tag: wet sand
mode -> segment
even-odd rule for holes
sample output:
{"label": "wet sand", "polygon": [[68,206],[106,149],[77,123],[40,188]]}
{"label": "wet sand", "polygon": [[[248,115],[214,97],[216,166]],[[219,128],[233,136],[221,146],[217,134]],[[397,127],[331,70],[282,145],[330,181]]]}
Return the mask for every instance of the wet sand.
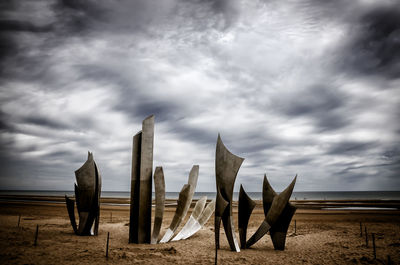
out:
{"label": "wet sand", "polygon": [[[102,199],[100,228],[98,236],[80,237],[75,235],[70,224],[63,197],[29,197],[13,196],[8,198],[0,197],[0,264],[159,264],[214,264],[215,253],[214,244],[214,221],[212,216],[203,229],[187,240],[155,245],[139,244],[128,244],[128,232],[129,212],[128,199],[108,198]],[[218,252],[218,264],[386,264],[389,256],[392,264],[400,264],[400,210],[320,210],[330,205],[345,207],[361,205],[379,208],[399,208],[400,201],[295,201],[299,208],[294,216],[288,232],[285,251],[275,251],[268,234],[251,248],[237,253],[230,250],[221,226],[221,248]],[[261,202],[259,200],[249,222],[248,239],[255,231],[264,218]],[[169,225],[174,213],[176,200],[168,200],[161,231],[161,237]],[[364,237],[360,237],[360,223],[368,229],[368,248]],[[105,257],[107,232],[110,232],[109,257]],[[375,239],[377,260],[374,259],[371,233],[375,233]],[[36,225],[39,225],[38,244],[34,247]],[[233,210],[235,225],[237,230],[237,206]],[[296,233],[293,227],[296,219]],[[20,214],[20,226],[17,227]]]}

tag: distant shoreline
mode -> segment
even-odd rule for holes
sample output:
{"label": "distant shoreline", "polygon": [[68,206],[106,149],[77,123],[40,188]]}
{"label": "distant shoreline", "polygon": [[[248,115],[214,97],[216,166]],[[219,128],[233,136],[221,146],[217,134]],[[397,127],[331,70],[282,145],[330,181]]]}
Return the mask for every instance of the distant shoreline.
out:
{"label": "distant shoreline", "polygon": [[[345,200],[349,201],[356,200],[400,200],[400,191],[294,191],[291,197],[291,200],[298,200],[305,201],[309,200],[313,201],[317,200],[326,201],[340,201]],[[59,196],[64,197],[65,195],[72,196],[74,195],[74,191],[65,191],[59,190],[55,191],[43,190],[0,190],[0,196],[8,195],[29,196],[29,197],[36,196]],[[130,192],[124,191],[102,191],[101,196],[103,198],[111,198],[130,199]],[[214,192],[195,192],[194,199],[198,199],[206,195],[209,198],[214,198],[217,194]],[[262,192],[247,192],[250,197],[254,200],[262,200]],[[177,199],[179,196],[179,192],[166,192],[166,199]],[[233,192],[233,200],[238,200],[238,192]],[[153,199],[156,197],[153,191]]]}
{"label": "distant shoreline", "polygon": [[[291,200],[292,204],[296,205],[298,209],[330,210],[400,210],[400,200],[390,200],[370,199],[368,200]],[[28,195],[0,195],[0,203],[38,203],[61,204],[65,204],[65,198],[64,196]],[[130,198],[108,197],[101,197],[101,205],[129,206],[130,202]],[[175,207],[178,199],[168,199],[164,202],[166,207]],[[262,200],[255,200],[258,206],[262,206]],[[237,200],[234,200],[233,205],[237,207]],[[192,203],[194,205],[197,200],[196,197]],[[209,201],[215,197],[208,197],[208,201]],[[154,199],[153,201],[153,207],[154,205]]]}

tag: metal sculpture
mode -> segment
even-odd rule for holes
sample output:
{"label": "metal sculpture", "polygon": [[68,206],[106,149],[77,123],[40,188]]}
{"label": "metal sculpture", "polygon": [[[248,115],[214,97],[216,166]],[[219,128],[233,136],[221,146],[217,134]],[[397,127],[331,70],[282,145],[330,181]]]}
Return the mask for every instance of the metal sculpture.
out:
{"label": "metal sculpture", "polygon": [[160,243],[166,243],[170,241],[181,222],[184,219],[191,204],[197,183],[199,171],[199,165],[194,165],[191,170],[189,174],[189,178],[188,183],[184,185],[179,195],[178,203],[175,214],[169,227],[163,237],[160,241]]}
{"label": "metal sculpture", "polygon": [[215,199],[213,199],[205,208],[199,217],[197,221],[196,219],[190,229],[185,234],[181,239],[186,239],[190,237],[199,231],[206,223],[214,212],[215,210]]}
{"label": "metal sculpture", "polygon": [[246,238],[248,222],[252,212],[256,204],[247,194],[244,189],[242,185],[240,187],[239,197],[238,216],[238,225],[239,231],[240,245],[242,249],[246,249]]}
{"label": "metal sculpture", "polygon": [[215,210],[216,201],[214,198],[205,208],[198,220],[198,223],[199,224],[195,223],[190,234],[184,237],[183,239],[185,239],[191,236],[201,229],[207,222]]}
{"label": "metal sculpture", "polygon": [[215,168],[216,172],[216,185],[217,191],[215,213],[215,239],[216,249],[219,249],[219,240],[220,224],[222,219],[227,239],[229,243],[231,250],[238,252],[240,252],[240,250],[234,230],[234,226],[232,214],[232,199],[234,184],[238,171],[244,159],[233,154],[224,146],[219,134],[218,135],[216,150]]}
{"label": "metal sculpture", "polygon": [[203,211],[207,200],[207,196],[202,196],[196,203],[192,211],[192,213],[189,219],[181,230],[172,240],[173,241],[181,240],[186,235],[190,233],[193,225],[197,222],[198,222],[198,219]]}
{"label": "metal sculpture", "polygon": [[156,244],[158,240],[160,230],[162,223],[164,210],[165,204],[164,206],[165,200],[165,186],[164,175],[162,167],[156,167],[154,175],[155,191],[155,215],[154,219],[153,230],[151,240],[151,244]]}
{"label": "metal sculpture", "polygon": [[129,228],[129,243],[151,243],[151,220],[152,188],[152,174],[153,154],[154,132],[154,114],[143,120],[142,126],[142,131],[138,132],[133,138],[132,162],[131,183],[130,219]]}
{"label": "metal sculpture", "polygon": [[265,175],[264,177],[263,190],[263,203],[265,218],[257,230],[250,239],[246,242],[246,248],[248,248],[255,243],[269,231],[270,231],[272,241],[275,249],[283,250],[284,248],[287,230],[296,208],[292,205],[289,202],[297,177],[297,174],[292,182],[284,191],[277,195],[270,185]]}
{"label": "metal sculpture", "polygon": [[75,189],[75,197],[79,218],[79,226],[77,227],[74,210],[75,202],[74,200],[69,198],[65,195],[66,204],[70,220],[75,234],[83,236],[90,235],[98,235],[100,208],[101,180],[101,176],[98,170],[98,168],[93,158],[93,154],[88,151],[88,159],[82,166],[82,167],[75,171],[76,180]]}

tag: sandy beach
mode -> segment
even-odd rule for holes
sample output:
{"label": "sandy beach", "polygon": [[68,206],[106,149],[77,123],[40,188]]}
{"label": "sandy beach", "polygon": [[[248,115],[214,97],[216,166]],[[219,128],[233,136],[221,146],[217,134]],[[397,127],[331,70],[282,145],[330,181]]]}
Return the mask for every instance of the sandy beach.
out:
{"label": "sandy beach", "polygon": [[[214,264],[215,253],[214,244],[214,220],[212,216],[204,228],[187,240],[155,245],[145,244],[128,244],[128,232],[129,212],[128,199],[108,198],[102,199],[100,228],[98,236],[81,237],[74,234],[68,217],[63,197],[44,197],[28,198],[21,196],[1,196],[0,201],[0,264]],[[388,264],[388,258],[392,264],[400,264],[400,220],[399,201],[330,201],[295,201],[299,208],[294,216],[288,232],[285,251],[275,251],[268,234],[250,249],[243,250],[239,253],[230,251],[222,228],[221,239],[221,248],[218,252],[218,264]],[[264,218],[261,202],[259,200],[249,222],[248,237],[252,235]],[[175,211],[174,200],[169,200],[165,211],[161,235],[165,232],[170,223]],[[389,208],[385,210],[327,210],[322,210],[328,205],[335,205],[339,207],[349,207],[366,206],[377,208]],[[105,257],[107,232],[110,232],[109,257]],[[374,259],[373,250],[372,233],[375,233],[376,259]],[[34,246],[35,233],[37,224],[39,228],[37,246]],[[234,210],[235,226],[237,230],[237,203]],[[368,231],[368,248],[366,244],[364,230],[365,225]],[[362,223],[363,237],[360,236],[360,222]]]}

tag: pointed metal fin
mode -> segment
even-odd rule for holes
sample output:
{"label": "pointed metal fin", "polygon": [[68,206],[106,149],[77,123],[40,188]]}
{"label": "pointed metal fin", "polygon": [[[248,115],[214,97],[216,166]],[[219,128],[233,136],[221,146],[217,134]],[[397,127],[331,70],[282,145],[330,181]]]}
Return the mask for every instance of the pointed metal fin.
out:
{"label": "pointed metal fin", "polygon": [[246,249],[246,237],[248,222],[252,212],[256,204],[248,195],[245,191],[242,185],[240,187],[239,197],[238,216],[238,225],[239,231],[240,245],[242,249]]}
{"label": "pointed metal fin", "polygon": [[66,205],[70,220],[72,226],[75,234],[77,234],[78,233],[77,228],[76,222],[74,209],[75,201],[71,199],[68,198],[67,195],[65,195]]}
{"label": "pointed metal fin", "polygon": [[294,179],[290,185],[283,191],[278,195],[274,197],[271,207],[266,217],[266,221],[272,226],[273,226],[279,217],[289,201],[297,178],[297,174]]}

